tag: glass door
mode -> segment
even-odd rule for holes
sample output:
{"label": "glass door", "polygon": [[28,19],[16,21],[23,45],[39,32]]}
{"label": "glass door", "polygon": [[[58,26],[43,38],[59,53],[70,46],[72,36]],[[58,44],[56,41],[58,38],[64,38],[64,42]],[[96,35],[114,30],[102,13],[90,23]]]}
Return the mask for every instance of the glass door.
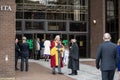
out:
{"label": "glass door", "polygon": [[74,35],[70,34],[72,35],[69,35],[69,41],[73,38],[74,38],[78,41],[77,42],[79,49],[79,54],[81,58],[85,58],[89,57],[88,50],[88,40],[86,35],[73,34]]}

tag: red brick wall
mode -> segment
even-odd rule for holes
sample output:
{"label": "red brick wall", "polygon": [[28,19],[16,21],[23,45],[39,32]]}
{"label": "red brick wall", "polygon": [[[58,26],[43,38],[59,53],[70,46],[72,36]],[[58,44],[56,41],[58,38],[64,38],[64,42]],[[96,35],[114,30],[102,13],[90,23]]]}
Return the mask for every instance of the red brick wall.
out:
{"label": "red brick wall", "polygon": [[[15,55],[14,48],[15,32],[15,14],[16,8],[15,1],[13,0],[0,0],[0,6],[3,5],[8,5],[10,6],[12,10],[10,11],[0,10],[0,78],[13,78],[15,77],[14,62],[15,62],[14,57],[15,56],[14,53]],[[8,55],[8,61],[5,61],[5,56]]]}
{"label": "red brick wall", "polygon": [[[90,48],[91,52],[89,53],[91,53],[91,57],[93,58],[97,57],[96,56],[97,49],[99,45],[102,41],[103,34],[105,30],[105,6],[104,6],[105,4],[105,0],[89,0],[91,1],[90,4]],[[96,20],[96,24],[93,23],[93,20]]]}

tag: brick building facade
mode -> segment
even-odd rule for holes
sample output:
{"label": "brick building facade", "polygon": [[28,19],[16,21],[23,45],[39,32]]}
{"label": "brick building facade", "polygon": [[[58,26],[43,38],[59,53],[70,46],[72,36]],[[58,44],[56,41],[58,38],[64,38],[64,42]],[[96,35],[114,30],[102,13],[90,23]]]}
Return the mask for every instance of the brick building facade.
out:
{"label": "brick building facade", "polygon": [[[14,61],[15,63],[14,56],[14,41],[16,33],[18,37],[22,38],[22,36],[26,36],[29,40],[33,39],[33,40],[39,37],[42,39],[49,36],[59,34],[65,39],[76,38],[78,42],[80,50],[80,57],[89,58],[95,58],[98,45],[102,42],[103,33],[108,32],[112,35],[112,39],[115,43],[120,36],[119,30],[120,32],[120,25],[118,25],[120,22],[119,18],[120,16],[120,7],[119,5],[120,1],[118,0],[76,0],[78,3],[75,2],[75,0],[57,0],[60,7],[58,7],[54,3],[50,2],[53,6],[49,7],[51,5],[44,5],[47,3],[41,4],[43,3],[40,4],[36,2],[32,3],[31,0],[16,0],[16,4],[14,0],[0,0],[0,80],[3,79],[9,79],[14,80],[15,78]],[[80,8],[77,9],[75,4],[79,5]],[[62,13],[58,12],[56,12],[63,9],[63,13],[61,10]],[[111,23],[113,24],[109,25],[109,21],[113,22]],[[54,7],[55,8],[57,8],[55,13]],[[81,11],[81,15],[79,12],[77,11]],[[16,27],[16,32],[15,29],[15,25]],[[34,54],[31,56],[34,57]],[[17,4],[17,8],[16,10],[16,6]],[[65,5],[60,5],[63,4]],[[110,13],[112,12],[113,14]],[[16,17],[14,16],[17,15]],[[116,22],[119,21],[118,23]]]}
{"label": "brick building facade", "polygon": [[14,57],[15,56],[14,53],[14,49],[15,33],[15,16],[16,8],[15,1],[13,0],[0,0],[0,80],[13,80],[15,79],[15,75],[14,62],[15,62]]}

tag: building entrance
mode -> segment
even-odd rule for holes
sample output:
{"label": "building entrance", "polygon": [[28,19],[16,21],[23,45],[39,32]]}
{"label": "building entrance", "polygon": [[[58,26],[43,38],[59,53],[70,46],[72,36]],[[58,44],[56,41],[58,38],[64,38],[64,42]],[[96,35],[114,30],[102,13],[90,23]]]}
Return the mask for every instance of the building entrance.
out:
{"label": "building entrance", "polygon": [[[30,47],[30,58],[36,58],[35,55],[36,57],[35,52],[35,41],[38,37],[40,40],[41,41],[48,39],[51,41],[54,40],[54,39],[56,35],[60,35],[62,41],[64,45],[70,46],[68,45],[70,45],[70,41],[73,37],[74,38],[77,40],[77,43],[79,47],[79,51],[80,55],[79,56],[83,58],[86,58],[90,56],[89,52],[88,54],[89,49],[88,48],[89,44],[88,40],[88,36],[84,34],[64,34],[50,33],[44,33],[42,34],[38,33],[35,33],[31,34],[18,34],[15,36],[19,39],[20,43],[22,39],[22,36],[26,36],[27,38],[27,42],[29,43]],[[64,41],[67,41],[67,43],[64,43]]]}
{"label": "building entrance", "polygon": [[82,58],[86,58],[90,56],[89,52],[88,54],[89,48],[88,49],[89,43],[87,35],[83,34],[84,35],[76,34],[70,34],[69,37],[69,41],[71,38],[75,38],[77,41],[77,43],[79,47],[79,56]]}

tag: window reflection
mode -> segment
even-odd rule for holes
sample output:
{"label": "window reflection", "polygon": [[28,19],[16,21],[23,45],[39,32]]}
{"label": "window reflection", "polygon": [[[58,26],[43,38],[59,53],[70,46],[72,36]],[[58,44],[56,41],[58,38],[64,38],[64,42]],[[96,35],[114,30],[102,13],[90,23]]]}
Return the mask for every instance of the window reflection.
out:
{"label": "window reflection", "polygon": [[44,23],[42,22],[34,22],[36,21],[32,22],[33,21],[29,22],[31,21],[26,21],[25,24],[26,30],[44,30]]}
{"label": "window reflection", "polygon": [[[18,2],[17,5],[17,10],[21,11],[25,11],[25,13],[26,11],[25,16],[28,15],[28,16],[31,15],[31,17],[33,13],[31,12],[34,12],[34,16],[35,15],[40,18],[36,18],[39,19],[44,19],[42,18],[46,19],[57,20],[55,19],[62,20],[66,20],[70,19],[74,21],[81,21],[85,20],[86,22],[88,19],[87,14],[88,16],[88,0],[24,0],[24,4],[22,4]],[[53,18],[50,18],[50,16],[53,16]],[[86,17],[83,19],[84,15]],[[29,14],[26,13],[29,12]],[[45,17],[46,15],[47,17],[47,18]],[[69,16],[70,15],[72,16]]]}
{"label": "window reflection", "polygon": [[19,19],[23,19],[23,12],[16,12],[16,18]]}
{"label": "window reflection", "polygon": [[[19,19],[23,19],[23,25],[21,26],[25,27],[26,30],[33,30],[31,29],[35,30],[39,29],[40,30],[44,30],[44,27],[48,27],[48,31],[66,31],[66,27],[68,27],[70,28],[70,31],[87,31],[86,27],[88,23],[85,22],[87,22],[89,18],[88,13],[88,0],[23,0],[23,2],[22,2],[18,0],[16,0],[17,6],[16,18],[19,20]],[[49,23],[47,24],[43,25],[45,24],[43,23]],[[113,13],[108,12],[111,14]],[[65,22],[60,22],[63,21]],[[66,25],[67,22],[67,26]],[[36,22],[37,21],[39,22]],[[84,23],[81,23],[82,22]]]}
{"label": "window reflection", "polygon": [[112,36],[112,41],[115,42],[117,41],[118,31],[119,30],[118,27],[119,26],[118,23],[118,0],[106,0],[106,32],[109,32],[113,37]]}
{"label": "window reflection", "polygon": [[65,31],[66,29],[66,23],[64,22],[49,22],[48,25],[48,30],[51,31]]}
{"label": "window reflection", "polygon": [[16,21],[16,30],[22,30],[22,22],[20,21]]}
{"label": "window reflection", "polygon": [[45,19],[45,13],[39,12],[24,12],[24,16],[25,14],[24,19]]}
{"label": "window reflection", "polygon": [[65,13],[47,13],[47,19],[54,20],[66,20],[67,18],[67,14]]}
{"label": "window reflection", "polygon": [[83,22],[84,23],[79,22],[81,23],[73,22],[71,22],[70,25],[70,31],[79,31],[83,32],[87,31],[87,24]]}
{"label": "window reflection", "polygon": [[15,0],[16,3],[23,3],[23,0]]}

